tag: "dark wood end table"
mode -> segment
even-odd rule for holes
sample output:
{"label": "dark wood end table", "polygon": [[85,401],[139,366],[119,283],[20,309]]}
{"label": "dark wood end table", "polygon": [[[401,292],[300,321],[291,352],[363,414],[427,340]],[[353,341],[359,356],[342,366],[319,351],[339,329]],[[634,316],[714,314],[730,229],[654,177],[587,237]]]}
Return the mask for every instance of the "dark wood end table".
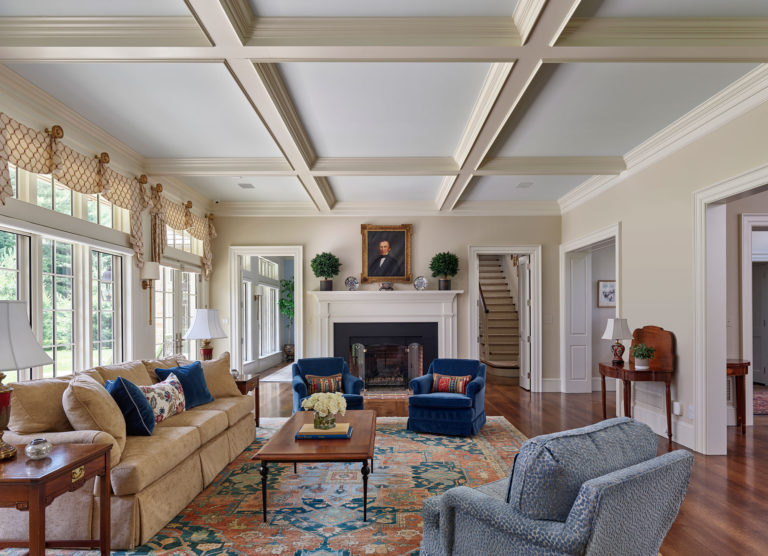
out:
{"label": "dark wood end table", "polygon": [[732,376],[735,378],[736,408],[737,426],[741,424],[741,430],[742,434],[746,433],[746,413],[745,378],[748,373],[748,369],[751,363],[749,361],[741,359],[727,359],[727,376]]}
{"label": "dark wood end table", "polygon": [[247,395],[250,391],[254,390],[254,407],[255,421],[257,428],[259,425],[259,376],[252,376],[245,379],[236,379],[236,383],[240,391],[243,395]]}
{"label": "dark wood end table", "polygon": [[622,366],[615,366],[610,363],[599,363],[599,370],[601,377],[602,409],[603,419],[607,419],[606,408],[606,394],[605,377],[614,378],[622,381],[624,386],[624,413],[626,417],[631,417],[631,383],[635,381],[642,382],[647,381],[664,382],[666,387],[666,407],[667,427],[668,445],[670,449],[672,443],[671,420],[671,393],[670,388],[673,375],[673,370],[665,370],[635,369],[633,362]]}
{"label": "dark wood end table", "polygon": [[[13,459],[0,462],[0,507],[14,507],[19,510],[29,512],[29,541],[0,541],[0,548],[10,548],[29,547],[30,556],[43,556],[46,548],[98,548],[103,556],[109,554],[110,544],[110,444],[63,444],[54,446],[50,456],[41,460],[30,460],[24,453],[24,446],[17,446],[17,456]],[[100,529],[99,540],[77,540],[45,541],[45,509],[60,495],[81,488],[87,480],[95,476],[100,476]]]}
{"label": "dark wood end table", "polygon": [[263,517],[265,523],[267,519],[267,479],[269,462],[293,462],[295,467],[296,462],[362,462],[361,472],[363,481],[364,521],[367,521],[367,494],[368,476],[371,471],[368,465],[368,460],[373,465],[376,424],[376,412],[371,410],[350,410],[343,416],[337,417],[337,422],[349,422],[354,429],[349,439],[310,439],[296,440],[295,435],[303,424],[312,423],[314,418],[314,411],[300,411],[294,414],[281,428],[259,451],[252,459],[261,461]]}

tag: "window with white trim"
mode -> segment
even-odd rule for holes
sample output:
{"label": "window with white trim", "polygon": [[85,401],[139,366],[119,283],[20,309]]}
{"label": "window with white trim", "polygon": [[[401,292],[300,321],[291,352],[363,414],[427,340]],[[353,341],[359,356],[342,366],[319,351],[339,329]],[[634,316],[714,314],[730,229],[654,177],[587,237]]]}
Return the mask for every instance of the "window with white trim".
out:
{"label": "window with white trim", "polygon": [[201,276],[199,273],[174,268],[166,266],[161,266],[161,279],[155,282],[155,357],[162,357],[174,354],[181,353],[190,360],[198,359],[197,352],[197,340],[184,340],[183,336],[191,326],[199,298],[198,294]]}
{"label": "window with white trim", "polygon": [[167,225],[166,226],[166,234],[167,240],[166,245],[184,252],[198,255],[202,255],[202,241],[192,237],[188,231],[184,230],[176,230]]}
{"label": "window with white trim", "polygon": [[91,366],[108,365],[116,362],[115,355],[116,338],[121,336],[121,321],[116,318],[121,299],[120,295],[122,274],[121,270],[122,258],[112,254],[96,250],[91,251]]}

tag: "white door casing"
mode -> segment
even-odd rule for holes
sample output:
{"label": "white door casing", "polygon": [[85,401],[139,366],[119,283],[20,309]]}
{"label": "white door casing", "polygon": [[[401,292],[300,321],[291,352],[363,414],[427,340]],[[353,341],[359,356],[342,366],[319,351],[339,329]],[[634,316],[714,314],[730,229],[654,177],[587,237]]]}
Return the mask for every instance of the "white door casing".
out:
{"label": "white door casing", "polygon": [[518,305],[520,346],[519,353],[519,386],[530,391],[531,364],[531,330],[530,326],[531,316],[530,283],[530,272],[529,263],[526,257],[521,257],[517,268],[518,276]]}

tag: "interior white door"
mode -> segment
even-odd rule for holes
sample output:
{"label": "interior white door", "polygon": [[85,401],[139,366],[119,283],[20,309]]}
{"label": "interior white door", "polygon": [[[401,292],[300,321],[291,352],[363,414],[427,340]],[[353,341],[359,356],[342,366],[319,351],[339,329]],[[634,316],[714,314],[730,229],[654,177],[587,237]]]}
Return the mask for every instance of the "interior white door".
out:
{"label": "interior white door", "polygon": [[531,365],[531,333],[530,270],[528,256],[519,257],[518,272],[518,303],[520,346],[519,353],[519,364],[520,368],[519,381],[519,386],[530,391]]}
{"label": "interior white door", "polygon": [[592,391],[591,384],[592,341],[591,324],[591,252],[574,252],[566,254],[565,315],[566,344],[565,377],[564,384],[566,392],[579,393],[588,393]]}
{"label": "interior white door", "polygon": [[752,285],[753,311],[753,358],[752,365],[753,383],[768,384],[768,267],[768,263],[753,263],[752,267],[753,271]]}

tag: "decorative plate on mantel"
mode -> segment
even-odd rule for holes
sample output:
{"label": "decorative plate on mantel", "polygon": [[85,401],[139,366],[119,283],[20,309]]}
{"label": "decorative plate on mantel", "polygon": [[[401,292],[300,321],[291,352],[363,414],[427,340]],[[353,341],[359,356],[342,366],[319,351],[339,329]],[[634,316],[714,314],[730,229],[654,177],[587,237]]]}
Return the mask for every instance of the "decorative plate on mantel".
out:
{"label": "decorative plate on mantel", "polygon": [[359,280],[354,276],[348,276],[345,280],[345,285],[349,291],[355,291],[358,289],[359,285]]}
{"label": "decorative plate on mantel", "polygon": [[419,291],[423,291],[427,287],[428,283],[427,279],[423,276],[418,276],[413,282],[414,288]]}

